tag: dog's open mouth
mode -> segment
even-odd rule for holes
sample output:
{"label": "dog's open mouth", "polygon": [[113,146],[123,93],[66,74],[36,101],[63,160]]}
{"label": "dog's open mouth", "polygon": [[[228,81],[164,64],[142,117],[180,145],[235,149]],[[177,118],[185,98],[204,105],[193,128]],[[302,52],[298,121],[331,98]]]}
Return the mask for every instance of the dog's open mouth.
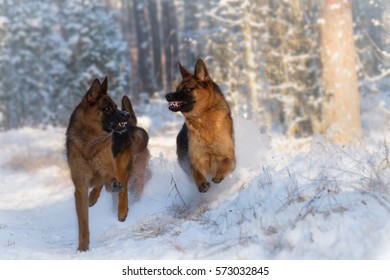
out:
{"label": "dog's open mouth", "polygon": [[182,101],[172,101],[168,102],[169,104],[169,109],[173,111],[177,111],[178,110],[183,106],[184,102]]}
{"label": "dog's open mouth", "polygon": [[120,122],[114,126],[114,130],[117,131],[121,131],[125,129],[126,129],[127,122]]}

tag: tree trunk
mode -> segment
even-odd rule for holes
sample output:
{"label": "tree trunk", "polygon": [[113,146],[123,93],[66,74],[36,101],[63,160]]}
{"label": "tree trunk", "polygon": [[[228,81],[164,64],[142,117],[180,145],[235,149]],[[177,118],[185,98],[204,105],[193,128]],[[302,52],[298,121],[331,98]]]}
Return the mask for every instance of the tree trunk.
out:
{"label": "tree trunk", "polygon": [[162,11],[163,19],[162,17],[163,33],[163,41],[165,60],[165,83],[164,87],[168,89],[172,88],[174,85],[174,71],[177,71],[178,59],[179,54],[178,49],[177,26],[175,8],[174,4],[170,1],[162,1]]}
{"label": "tree trunk", "polygon": [[153,65],[154,73],[156,81],[156,86],[155,90],[162,90],[162,72],[161,51],[160,28],[160,24],[158,19],[157,6],[157,0],[149,0],[148,4],[149,12],[149,16],[151,28],[153,52]]}
{"label": "tree trunk", "polygon": [[184,1],[183,6],[184,4],[184,22],[183,31],[184,37],[181,43],[181,54],[180,61],[182,65],[186,65],[188,67],[195,64],[197,58],[197,43],[196,36],[194,31],[199,29],[199,18],[198,14],[200,13],[199,8],[199,1]]}
{"label": "tree trunk", "polygon": [[344,144],[357,140],[361,137],[360,107],[356,67],[356,54],[353,30],[351,7],[350,1],[338,0],[324,0],[321,10],[321,15],[322,23],[320,27],[321,35],[321,55],[323,68],[324,101],[322,111],[322,131],[335,141]]}
{"label": "tree trunk", "polygon": [[243,11],[243,32],[245,51],[245,57],[246,65],[248,69],[248,84],[247,84],[249,92],[250,100],[251,113],[257,116],[260,109],[259,100],[259,93],[257,89],[256,82],[257,84],[256,77],[256,70],[254,53],[252,47],[252,33],[250,24],[249,19],[250,9],[248,1],[242,1],[241,3]]}
{"label": "tree trunk", "polygon": [[145,16],[145,4],[143,0],[133,0],[133,4],[135,25],[137,40],[138,62],[138,75],[140,78],[140,89],[146,92],[150,95],[152,95],[154,90],[155,80],[151,70],[152,70],[150,55],[150,51],[149,32],[148,27]]}

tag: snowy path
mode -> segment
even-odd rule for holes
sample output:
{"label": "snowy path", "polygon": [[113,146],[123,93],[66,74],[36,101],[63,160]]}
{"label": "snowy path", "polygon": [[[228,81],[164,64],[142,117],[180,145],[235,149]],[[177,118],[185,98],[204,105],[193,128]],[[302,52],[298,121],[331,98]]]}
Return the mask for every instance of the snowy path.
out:
{"label": "snowy path", "polygon": [[27,128],[0,133],[0,259],[345,259],[390,258],[390,205],[389,191],[390,179],[389,152],[383,144],[375,143],[364,148],[341,148],[331,145],[321,138],[302,143],[264,135],[251,123],[242,119],[235,119],[238,164],[234,173],[219,185],[214,185],[207,194],[200,194],[176,164],[173,132],[161,133],[151,137],[150,146],[153,157],[151,163],[153,176],[146,186],[143,197],[138,201],[130,201],[129,216],[124,223],[117,222],[112,195],[104,192],[95,206],[90,209],[91,251],[77,254],[77,224],[73,196],[73,188],[65,160],[64,147],[65,128],[34,129]]}

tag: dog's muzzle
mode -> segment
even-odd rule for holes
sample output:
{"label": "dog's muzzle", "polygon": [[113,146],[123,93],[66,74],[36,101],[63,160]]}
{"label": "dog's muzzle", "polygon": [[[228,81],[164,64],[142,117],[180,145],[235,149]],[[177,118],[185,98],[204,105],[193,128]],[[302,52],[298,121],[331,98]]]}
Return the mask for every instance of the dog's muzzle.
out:
{"label": "dog's muzzle", "polygon": [[116,115],[115,121],[112,126],[115,131],[121,131],[125,129],[130,117],[130,113],[125,111],[119,111],[119,109]]}

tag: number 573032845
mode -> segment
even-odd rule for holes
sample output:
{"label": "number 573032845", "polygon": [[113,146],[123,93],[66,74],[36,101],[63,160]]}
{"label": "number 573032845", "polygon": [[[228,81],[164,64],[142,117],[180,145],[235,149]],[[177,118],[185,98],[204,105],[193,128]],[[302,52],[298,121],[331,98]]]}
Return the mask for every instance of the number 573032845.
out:
{"label": "number 573032845", "polygon": [[269,267],[216,267],[216,275],[258,275],[265,276],[269,275]]}

